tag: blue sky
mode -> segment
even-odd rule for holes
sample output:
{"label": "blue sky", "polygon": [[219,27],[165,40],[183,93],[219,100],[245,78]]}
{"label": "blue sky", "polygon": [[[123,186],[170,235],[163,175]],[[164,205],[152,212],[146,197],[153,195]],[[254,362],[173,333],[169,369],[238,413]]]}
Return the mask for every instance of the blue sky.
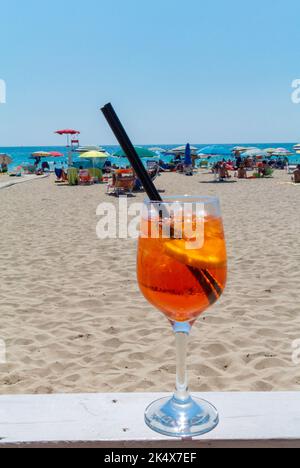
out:
{"label": "blue sky", "polygon": [[235,0],[150,0],[101,0],[69,1],[12,0],[2,3],[0,37],[1,48],[0,77],[7,82],[7,104],[0,106],[0,146],[61,144],[62,140],[53,134],[55,129],[71,127],[81,130],[83,144],[111,144],[116,143],[98,108],[109,101],[113,103],[135,143],[211,143],[292,141],[300,140],[300,106],[291,103],[291,82],[300,77],[300,53],[299,0],[254,0],[246,2]]}

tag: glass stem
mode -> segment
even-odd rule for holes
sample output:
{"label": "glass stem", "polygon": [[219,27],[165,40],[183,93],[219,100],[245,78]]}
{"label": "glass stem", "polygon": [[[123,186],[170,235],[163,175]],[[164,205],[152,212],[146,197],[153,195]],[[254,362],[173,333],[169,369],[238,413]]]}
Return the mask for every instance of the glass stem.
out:
{"label": "glass stem", "polygon": [[188,384],[187,363],[187,350],[189,335],[187,332],[175,332],[176,340],[177,364],[176,389],[175,398],[181,401],[187,401],[189,398]]}

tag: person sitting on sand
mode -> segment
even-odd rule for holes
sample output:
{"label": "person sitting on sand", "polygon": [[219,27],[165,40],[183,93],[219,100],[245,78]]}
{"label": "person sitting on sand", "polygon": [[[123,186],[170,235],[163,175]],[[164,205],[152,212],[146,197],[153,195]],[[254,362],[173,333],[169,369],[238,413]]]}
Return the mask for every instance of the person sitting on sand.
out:
{"label": "person sitting on sand", "polygon": [[245,168],[252,169],[253,169],[253,159],[249,157],[247,159],[246,157],[245,164]]}
{"label": "person sitting on sand", "polygon": [[247,177],[247,171],[245,165],[242,164],[238,170],[238,179],[246,179]]}
{"label": "person sitting on sand", "polygon": [[64,166],[63,165],[61,169],[62,171],[62,176],[61,174],[62,182],[67,182],[68,180],[68,176],[65,170]]}
{"label": "person sitting on sand", "polygon": [[263,161],[260,167],[259,168],[259,173],[262,177],[266,177],[271,168],[271,167],[267,161]]}
{"label": "person sitting on sand", "polygon": [[300,165],[298,165],[296,169],[293,173],[293,175],[292,179],[294,183],[300,183]]}
{"label": "person sitting on sand", "polygon": [[228,171],[226,167],[226,163],[222,163],[221,165],[220,163],[219,172],[219,179],[220,181],[224,181],[225,179],[230,177]]}

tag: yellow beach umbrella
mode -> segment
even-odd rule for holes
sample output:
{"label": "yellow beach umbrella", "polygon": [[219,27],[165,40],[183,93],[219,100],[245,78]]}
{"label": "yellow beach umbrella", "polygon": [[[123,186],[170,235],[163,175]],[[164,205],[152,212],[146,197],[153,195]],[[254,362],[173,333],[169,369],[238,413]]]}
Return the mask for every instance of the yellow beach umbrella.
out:
{"label": "yellow beach umbrella", "polygon": [[276,148],[268,148],[264,150],[266,151],[266,152],[270,154],[272,154],[276,152]]}
{"label": "yellow beach umbrella", "polygon": [[51,153],[42,151],[38,151],[34,153],[33,152],[31,156],[34,158],[44,158],[51,157]]}
{"label": "yellow beach umbrella", "polygon": [[94,169],[96,164],[98,165],[100,164],[100,160],[104,161],[105,160],[109,157],[109,154],[104,152],[94,151],[89,151],[84,153],[79,156],[79,159],[86,160],[91,160],[93,163],[93,167]]}
{"label": "yellow beach umbrella", "polygon": [[79,156],[80,159],[104,159],[108,158],[108,154],[104,152],[93,151],[89,151],[84,153]]}

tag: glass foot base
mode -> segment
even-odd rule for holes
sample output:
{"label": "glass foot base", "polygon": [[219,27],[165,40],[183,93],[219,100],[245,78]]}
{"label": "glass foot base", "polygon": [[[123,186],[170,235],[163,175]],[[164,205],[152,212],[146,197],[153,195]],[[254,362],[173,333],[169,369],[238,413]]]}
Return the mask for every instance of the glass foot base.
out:
{"label": "glass foot base", "polygon": [[182,438],[190,438],[203,435],[215,429],[219,423],[219,418],[217,410],[209,403],[204,400],[190,398],[186,401],[177,400],[175,396],[171,399],[166,397],[151,404],[146,411],[145,416],[146,424],[154,431],[166,436]]}

